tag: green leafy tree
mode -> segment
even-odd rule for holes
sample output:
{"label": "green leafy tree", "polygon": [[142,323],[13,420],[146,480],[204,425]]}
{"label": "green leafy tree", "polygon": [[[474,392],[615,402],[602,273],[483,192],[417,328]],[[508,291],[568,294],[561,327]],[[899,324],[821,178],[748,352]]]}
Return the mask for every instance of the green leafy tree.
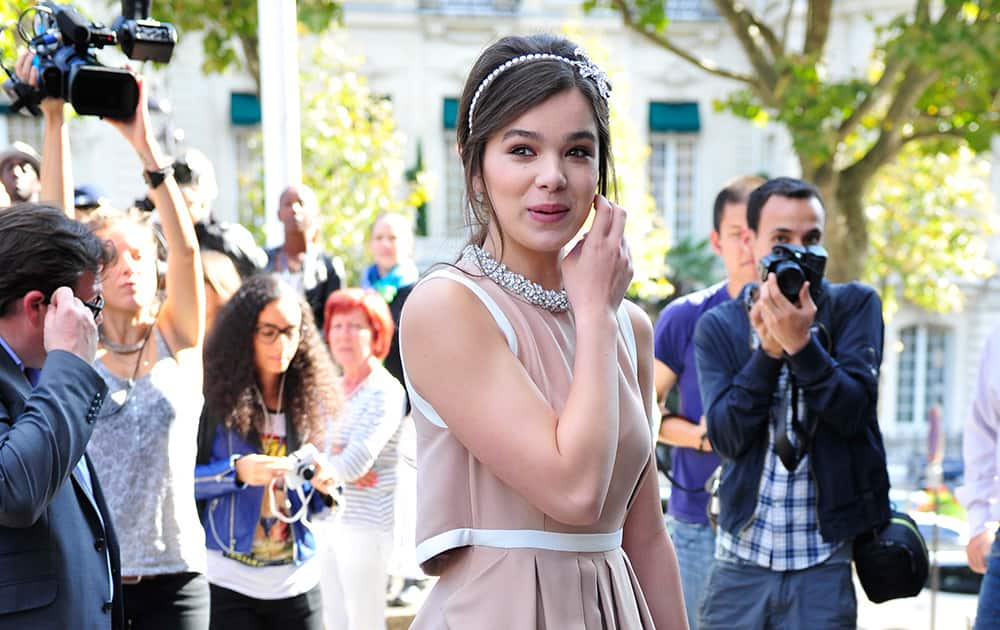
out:
{"label": "green leafy tree", "polygon": [[[200,32],[204,34],[203,46],[204,58],[202,69],[207,73],[218,73],[235,68],[244,69],[255,79],[259,93],[260,85],[260,71],[257,0],[173,0],[154,4],[154,18],[174,24],[182,34],[188,32]],[[297,0],[297,16],[301,29],[310,33],[321,33],[331,26],[338,24],[342,16],[341,4],[332,0]],[[109,4],[120,4],[116,1],[109,0]]]}
{"label": "green leafy tree", "polygon": [[752,4],[733,0],[711,0],[744,54],[746,69],[728,69],[677,42],[667,16],[670,0],[584,0],[584,8],[610,7],[619,12],[625,25],[648,41],[708,73],[731,80],[740,87],[717,106],[741,117],[759,122],[775,119],[789,132],[804,178],[817,184],[824,195],[828,212],[825,241],[831,255],[830,276],[837,281],[861,277],[870,243],[864,198],[879,170],[892,163],[906,147],[914,146],[926,151],[951,153],[964,144],[979,152],[988,148],[991,137],[1000,130],[1000,54],[1000,2],[996,0],[914,0],[911,9],[877,28],[877,43],[870,52],[871,69],[865,75],[832,78],[828,68],[841,62],[828,47],[833,15],[833,0],[807,0],[804,24],[792,24],[799,0],[781,0],[763,5],[761,11],[752,10]]}
{"label": "green leafy tree", "polygon": [[911,147],[904,150],[896,161],[880,171],[869,195],[866,213],[871,236],[863,279],[879,288],[887,314],[895,311],[901,298],[936,313],[960,310],[964,304],[961,283],[987,278],[995,272],[995,266],[988,256],[987,247],[992,236],[993,202],[988,183],[989,163],[964,147],[953,155],[942,154],[924,155]]}
{"label": "green leafy tree", "polygon": [[411,215],[428,199],[424,173],[412,173],[408,182],[404,175],[404,137],[396,127],[391,101],[373,93],[361,71],[362,58],[348,54],[342,33],[330,32],[318,40],[312,48],[311,60],[304,68],[301,84],[304,181],[315,189],[318,195],[323,223],[321,231],[325,247],[345,260],[350,283],[355,283],[363,266],[371,262],[366,249],[368,229],[376,216],[383,211],[400,211]]}

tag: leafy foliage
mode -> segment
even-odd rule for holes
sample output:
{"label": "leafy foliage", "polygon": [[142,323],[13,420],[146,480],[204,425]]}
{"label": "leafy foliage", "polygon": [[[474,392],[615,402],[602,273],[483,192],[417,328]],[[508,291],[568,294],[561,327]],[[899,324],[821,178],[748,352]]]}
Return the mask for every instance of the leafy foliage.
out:
{"label": "leafy foliage", "polygon": [[870,247],[863,279],[879,288],[886,311],[889,315],[896,310],[902,298],[930,311],[943,312],[960,310],[963,305],[962,282],[987,278],[995,272],[995,266],[988,257],[987,248],[994,231],[991,220],[993,201],[987,181],[989,165],[965,147],[954,154],[923,155],[910,147],[896,162],[880,170],[869,196],[866,211],[871,232]]}
{"label": "leafy foliage", "polygon": [[[156,19],[174,24],[182,35],[186,32],[201,32],[205,35],[203,41],[204,57],[202,69],[205,73],[220,73],[233,69],[246,69],[257,81],[259,88],[259,68],[257,0],[172,0],[155,3],[154,10]],[[297,0],[297,16],[302,30],[311,33],[321,33],[329,27],[338,23],[343,15],[340,3],[333,0]],[[108,4],[120,4],[115,0],[108,0]]]}
{"label": "leafy foliage", "polygon": [[[368,229],[376,216],[383,211],[399,211],[411,214],[427,200],[426,180],[422,172],[411,173],[409,183],[404,176],[404,138],[396,127],[391,101],[374,93],[361,73],[362,58],[348,54],[342,33],[332,32],[323,36],[312,48],[311,61],[305,65],[301,82],[304,182],[315,189],[319,199],[322,220],[321,235],[326,250],[344,258],[350,284],[370,261],[366,250]],[[405,182],[405,191],[398,190]]]}
{"label": "leafy foliage", "polygon": [[727,69],[674,41],[666,12],[669,4],[659,0],[585,0],[584,8],[610,7],[620,13],[626,25],[647,40],[707,72],[742,84],[716,107],[761,124],[773,120],[788,130],[804,177],[816,183],[824,193],[828,212],[827,245],[831,252],[831,276],[840,280],[860,277],[870,246],[863,199],[879,169],[893,162],[903,148],[914,144],[927,154],[952,153],[964,145],[981,152],[1000,128],[1000,4],[995,0],[914,0],[912,9],[878,27],[867,71],[845,75],[841,70],[850,60],[837,58],[827,46],[833,17],[833,0],[807,0],[804,23],[792,24],[796,0],[769,3],[757,14],[747,4],[733,0],[713,0],[714,6],[741,47],[750,72]]}

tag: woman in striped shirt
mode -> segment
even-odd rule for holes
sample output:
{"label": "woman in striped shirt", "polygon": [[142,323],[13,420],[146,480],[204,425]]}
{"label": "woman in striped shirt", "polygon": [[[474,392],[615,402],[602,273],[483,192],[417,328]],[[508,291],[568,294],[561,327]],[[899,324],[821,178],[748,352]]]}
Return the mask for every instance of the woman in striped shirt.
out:
{"label": "woman in striped shirt", "polygon": [[384,300],[374,291],[359,289],[343,289],[330,294],[325,305],[324,333],[335,361],[341,368],[345,404],[327,428],[329,468],[344,487],[344,504],[330,528],[322,581],[325,627],[352,630],[370,630],[385,628],[384,612],[388,561],[392,549],[394,498],[396,483],[397,448],[401,421],[404,414],[404,390],[397,380],[383,367],[382,362],[389,350],[394,328],[392,317]]}

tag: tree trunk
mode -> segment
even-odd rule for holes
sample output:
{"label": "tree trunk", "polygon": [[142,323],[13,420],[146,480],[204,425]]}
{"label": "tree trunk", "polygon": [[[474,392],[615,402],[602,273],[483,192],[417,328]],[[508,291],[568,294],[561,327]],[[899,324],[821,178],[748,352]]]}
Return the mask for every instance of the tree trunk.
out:
{"label": "tree trunk", "polygon": [[826,215],[822,242],[829,255],[825,275],[831,282],[846,282],[859,279],[863,272],[867,252],[868,236],[863,203],[864,184],[857,178],[843,177],[828,164],[812,168],[807,160],[800,160],[803,179],[816,185],[822,196]]}
{"label": "tree trunk", "polygon": [[864,217],[863,190],[855,186],[841,178],[837,178],[835,185],[823,191],[825,206],[827,214],[823,241],[829,255],[826,275],[829,280],[835,282],[845,282],[859,279],[864,271],[868,242],[867,225]]}

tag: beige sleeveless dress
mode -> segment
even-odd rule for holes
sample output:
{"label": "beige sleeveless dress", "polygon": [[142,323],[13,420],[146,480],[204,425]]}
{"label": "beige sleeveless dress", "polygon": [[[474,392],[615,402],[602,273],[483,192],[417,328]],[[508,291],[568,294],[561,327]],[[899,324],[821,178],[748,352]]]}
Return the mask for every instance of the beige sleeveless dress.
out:
{"label": "beige sleeveless dress", "polygon": [[[651,454],[651,429],[637,384],[635,341],[630,321],[623,307],[619,312],[619,368],[620,430],[610,488],[599,521],[585,528],[561,523],[541,512],[479,462],[450,433],[445,422],[407,381],[418,438],[417,557],[426,572],[441,575],[410,629],[508,630],[651,629],[655,628],[633,569],[621,546],[623,524]],[[496,320],[512,350],[556,413],[561,413],[570,389],[575,342],[573,313],[554,314],[526,303],[479,274],[474,264],[464,260],[458,264],[473,276],[450,268],[433,272],[423,282],[460,282],[476,294]],[[510,418],[511,431],[526,419]]]}

